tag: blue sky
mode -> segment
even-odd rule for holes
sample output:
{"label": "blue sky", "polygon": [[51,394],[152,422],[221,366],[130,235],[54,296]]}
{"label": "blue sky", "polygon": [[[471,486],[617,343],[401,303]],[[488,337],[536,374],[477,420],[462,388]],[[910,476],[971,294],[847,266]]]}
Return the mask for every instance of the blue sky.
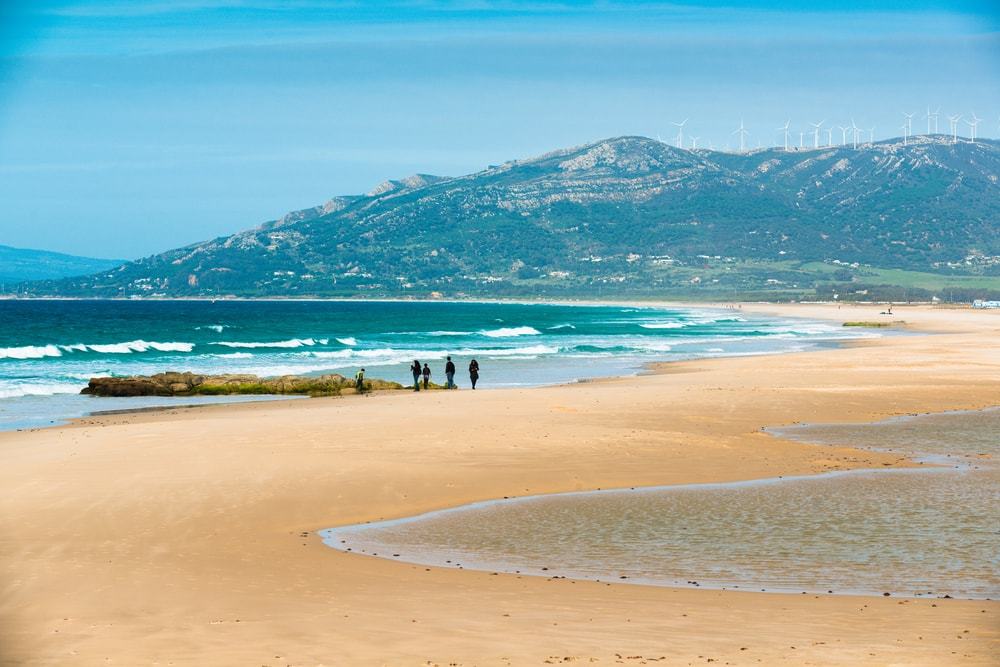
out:
{"label": "blue sky", "polygon": [[920,116],[929,104],[945,113],[979,114],[979,136],[1000,136],[1000,11],[994,2],[869,1],[865,2],[547,2],[423,1],[349,2],[222,0],[59,2],[0,2],[0,244],[128,259],[236,231],[337,195],[367,191],[381,180],[417,172],[458,175],[513,158],[627,133],[674,138],[671,122],[689,118],[686,135],[721,149],[736,142],[731,132],[744,117],[752,146],[780,141],[776,128],[790,118],[794,142],[810,121],[875,127],[877,139],[899,135],[904,112],[916,112],[915,131],[927,130]]}

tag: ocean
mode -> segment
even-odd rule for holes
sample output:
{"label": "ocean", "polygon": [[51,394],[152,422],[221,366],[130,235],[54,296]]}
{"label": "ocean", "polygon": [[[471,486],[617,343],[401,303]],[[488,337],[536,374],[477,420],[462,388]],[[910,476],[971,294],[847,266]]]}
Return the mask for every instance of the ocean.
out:
{"label": "ocean", "polygon": [[443,381],[445,357],[451,355],[459,368],[458,387],[468,387],[467,364],[474,357],[481,363],[480,389],[563,383],[595,377],[638,373],[647,362],[805,350],[875,333],[849,330],[827,323],[746,315],[737,309],[687,308],[466,302],[347,301],[239,301],[9,300],[0,302],[0,430],[48,426],[98,411],[241,400],[247,397],[151,398],[108,399],[78,395],[91,377],[149,374],[170,370],[203,373],[248,373],[264,376],[335,373],[351,376],[363,365],[368,376],[410,383],[409,364],[415,359],[430,363],[435,381]]}

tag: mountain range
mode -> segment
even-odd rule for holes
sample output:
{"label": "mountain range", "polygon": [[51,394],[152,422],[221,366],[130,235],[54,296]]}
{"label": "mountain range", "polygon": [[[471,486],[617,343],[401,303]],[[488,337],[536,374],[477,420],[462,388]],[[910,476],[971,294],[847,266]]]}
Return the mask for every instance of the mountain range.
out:
{"label": "mountain range", "polygon": [[78,276],[84,276],[113,269],[123,264],[126,260],[88,258],[41,250],[17,248],[0,244],[0,283],[16,283],[29,280],[44,280]]}
{"label": "mountain range", "polygon": [[1000,143],[986,140],[953,142],[950,137],[931,135],[868,144],[793,150],[761,149],[742,154],[677,148],[648,138],[627,135],[506,163],[460,177],[421,175],[384,182],[365,194],[336,197],[319,206],[290,213],[249,230],[155,255],[89,276],[24,285],[25,293],[83,296],[583,296],[617,294],[728,298],[853,297],[896,294],[907,298],[993,296],[1000,288]]}

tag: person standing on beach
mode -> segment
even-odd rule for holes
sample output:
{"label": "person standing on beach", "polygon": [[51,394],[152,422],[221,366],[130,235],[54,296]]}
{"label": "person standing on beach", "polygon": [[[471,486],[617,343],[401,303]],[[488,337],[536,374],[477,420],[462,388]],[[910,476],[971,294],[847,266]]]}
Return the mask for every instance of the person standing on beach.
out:
{"label": "person standing on beach", "polygon": [[469,366],[469,372],[472,390],[476,390],[476,386],[479,376],[479,365],[476,359],[471,359]]}
{"label": "person standing on beach", "polygon": [[446,379],[446,389],[452,389],[456,388],[454,381],[454,375],[456,371],[455,365],[452,361],[450,356],[448,356],[446,365],[445,369]]}
{"label": "person standing on beach", "polygon": [[413,378],[413,387],[414,391],[420,391],[420,378],[422,370],[421,364],[418,360],[414,360],[410,368]]}
{"label": "person standing on beach", "polygon": [[423,373],[423,386],[424,390],[429,389],[429,383],[431,375],[431,370],[428,364],[426,362],[423,366],[422,375]]}
{"label": "person standing on beach", "polygon": [[365,369],[361,368],[356,374],[355,379],[355,384],[356,392],[359,394],[363,393],[364,389],[364,381]]}

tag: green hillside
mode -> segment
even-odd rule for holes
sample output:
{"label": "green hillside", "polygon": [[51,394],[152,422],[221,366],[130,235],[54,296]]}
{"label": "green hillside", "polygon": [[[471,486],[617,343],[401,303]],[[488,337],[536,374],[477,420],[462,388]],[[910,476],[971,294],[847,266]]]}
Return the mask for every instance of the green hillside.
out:
{"label": "green hillside", "polygon": [[1000,143],[989,141],[952,143],[948,137],[934,136],[871,145],[790,151],[770,149],[743,154],[683,150],[643,137],[621,137],[504,164],[454,179],[422,175],[385,183],[366,195],[341,197],[250,230],[157,255],[88,278],[31,284],[28,293],[99,296],[566,296],[643,295],[709,299],[838,297],[843,298],[966,298],[1000,293]]}

